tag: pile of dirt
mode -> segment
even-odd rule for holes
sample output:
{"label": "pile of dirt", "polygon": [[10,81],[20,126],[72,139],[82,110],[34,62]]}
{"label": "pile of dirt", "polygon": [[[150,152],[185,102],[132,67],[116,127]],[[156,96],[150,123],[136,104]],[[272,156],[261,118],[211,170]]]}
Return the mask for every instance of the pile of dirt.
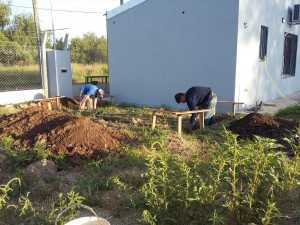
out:
{"label": "pile of dirt", "polygon": [[52,108],[56,108],[58,106],[60,108],[62,107],[72,109],[78,109],[79,103],[80,102],[76,99],[74,99],[66,97],[59,97],[61,98],[57,98],[57,100],[54,98],[42,100],[40,102],[42,108],[47,109],[48,109],[48,102],[50,102]]}
{"label": "pile of dirt", "polygon": [[289,149],[288,143],[282,139],[287,136],[289,132],[295,132],[296,128],[298,127],[298,123],[294,121],[289,121],[277,118],[273,118],[273,117],[265,114],[255,113],[251,113],[241,119],[232,122],[229,127],[229,130],[239,135],[239,138],[253,140],[255,135],[277,140],[281,144]]}
{"label": "pile of dirt", "polygon": [[59,105],[63,107],[70,108],[75,108],[77,109],[79,105],[79,101],[76,99],[69,98],[67,97],[62,97],[64,98],[59,98]]}
{"label": "pile of dirt", "polygon": [[26,148],[32,148],[38,140],[45,140],[48,146],[47,148],[55,154],[90,156],[103,156],[111,153],[116,154],[120,154],[121,150],[121,144],[125,137],[121,134],[108,128],[101,124],[94,122],[88,118],[75,116],[64,113],[53,111],[39,107],[32,107],[12,115],[7,115],[0,118],[0,137],[9,136],[17,140],[20,140],[22,145]]}

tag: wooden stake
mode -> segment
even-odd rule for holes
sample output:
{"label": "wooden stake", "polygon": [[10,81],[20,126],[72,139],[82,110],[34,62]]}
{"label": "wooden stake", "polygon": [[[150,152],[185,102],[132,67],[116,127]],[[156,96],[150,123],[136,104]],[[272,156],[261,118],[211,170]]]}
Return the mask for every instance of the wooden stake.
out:
{"label": "wooden stake", "polygon": [[152,130],[155,129],[156,117],[156,113],[154,110],[152,113]]}
{"label": "wooden stake", "polygon": [[181,136],[182,130],[182,115],[178,115],[177,120],[178,118],[178,135]]}

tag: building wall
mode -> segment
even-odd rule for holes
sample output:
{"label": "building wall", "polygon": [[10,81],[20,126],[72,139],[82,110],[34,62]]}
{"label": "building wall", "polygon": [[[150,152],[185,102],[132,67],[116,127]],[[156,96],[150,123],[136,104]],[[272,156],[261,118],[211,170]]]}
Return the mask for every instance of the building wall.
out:
{"label": "building wall", "polygon": [[[164,105],[174,108],[186,108],[184,104],[178,105],[174,99],[174,95],[178,92],[184,92],[192,86],[210,86],[218,95],[220,99],[233,101],[234,97],[237,44],[238,12],[239,6],[237,0],[229,0],[225,1],[215,0],[200,1],[196,0],[146,0],[126,10],[116,9],[122,13],[116,14],[108,14],[107,26],[108,32],[108,46],[110,85],[110,93],[115,95],[118,103],[124,102],[152,106],[159,106]],[[126,7],[126,2],[125,4],[119,7]]]}
{"label": "building wall", "polygon": [[[256,101],[263,102],[280,97],[275,85],[286,95],[299,91],[300,73],[300,47],[298,39],[298,46],[296,68],[296,75],[293,77],[285,77],[281,76],[283,61],[284,32],[287,32],[299,35],[299,25],[291,26],[288,25],[288,7],[300,2],[299,0],[276,0],[272,1],[268,0],[241,0],[239,8],[238,39],[237,58],[237,62],[235,91],[235,99],[247,103],[245,107],[256,104]],[[259,55],[260,33],[261,25],[268,27],[267,61],[263,62],[259,61]],[[282,24],[282,17],[285,17],[286,22]],[[277,84],[273,84],[272,79]]]}

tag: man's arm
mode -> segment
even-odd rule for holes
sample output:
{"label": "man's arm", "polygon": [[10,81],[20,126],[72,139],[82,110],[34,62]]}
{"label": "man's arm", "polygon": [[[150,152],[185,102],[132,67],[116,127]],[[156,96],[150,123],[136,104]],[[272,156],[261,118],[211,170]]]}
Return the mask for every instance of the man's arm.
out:
{"label": "man's arm", "polygon": [[84,108],[85,104],[85,103],[87,100],[89,96],[88,95],[84,95],[84,97],[80,103],[79,108],[82,109]]}
{"label": "man's arm", "polygon": [[93,100],[93,109],[96,109],[97,105],[97,98],[98,100],[97,95]]}
{"label": "man's arm", "polygon": [[[199,108],[196,106],[194,101],[190,101],[188,102],[187,103],[188,107],[191,111],[196,110]],[[199,115],[195,113],[193,113],[190,119],[190,124],[191,124],[193,125],[195,121],[197,116]]]}

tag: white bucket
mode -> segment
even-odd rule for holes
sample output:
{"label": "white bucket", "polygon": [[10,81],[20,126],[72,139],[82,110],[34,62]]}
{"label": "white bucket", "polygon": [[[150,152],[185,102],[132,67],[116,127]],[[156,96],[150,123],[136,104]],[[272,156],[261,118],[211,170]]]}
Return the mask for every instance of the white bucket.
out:
{"label": "white bucket", "polygon": [[70,221],[65,224],[66,225],[110,225],[110,223],[105,219],[98,217],[98,216],[91,207],[78,203],[73,203],[73,204],[64,209],[63,211],[59,213],[54,224],[57,225],[58,218],[65,212],[71,208],[75,206],[80,207],[87,209],[95,215],[96,216],[91,216],[81,217]]}
{"label": "white bucket", "polygon": [[110,225],[110,223],[106,220],[102,218],[98,218],[95,216],[86,216],[88,217],[84,217],[78,218],[74,220],[70,221],[64,225]]}

